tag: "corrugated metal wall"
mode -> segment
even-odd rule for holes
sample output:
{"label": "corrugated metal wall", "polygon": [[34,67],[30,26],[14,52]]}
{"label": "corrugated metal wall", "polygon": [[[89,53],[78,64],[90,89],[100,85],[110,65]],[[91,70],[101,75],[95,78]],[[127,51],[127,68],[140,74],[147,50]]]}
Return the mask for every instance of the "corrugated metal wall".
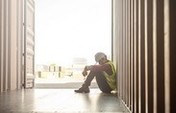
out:
{"label": "corrugated metal wall", "polygon": [[114,42],[113,43],[115,49],[113,50],[117,59],[115,59],[117,63],[118,69],[118,88],[119,96],[123,101],[128,108],[134,113],[172,113],[176,112],[176,100],[174,91],[176,87],[174,83],[176,72],[176,26],[176,14],[175,12],[176,4],[175,0],[113,0],[113,37]]}
{"label": "corrugated metal wall", "polygon": [[19,63],[21,59],[19,56],[21,57],[21,55],[19,51],[21,47],[19,48],[18,48],[20,45],[20,41],[19,39],[23,36],[19,34],[22,31],[18,24],[19,24],[17,20],[20,18],[19,15],[18,11],[19,9],[19,4],[20,2],[16,0],[0,0],[0,92],[10,90],[16,89],[20,88],[21,82],[20,77],[21,79],[21,70],[18,70],[22,67],[21,66]]}
{"label": "corrugated metal wall", "polygon": [[9,64],[10,64],[10,38],[9,34],[10,30],[9,24],[10,24],[9,10],[8,6],[9,8],[9,2],[4,0],[5,1],[1,0],[1,27],[0,25],[1,29],[1,35],[0,48],[1,52],[0,57],[1,77],[0,75],[1,81],[0,79],[1,83],[1,91],[4,90],[5,90],[9,89],[10,85],[9,83],[10,73],[10,68],[11,68]]}

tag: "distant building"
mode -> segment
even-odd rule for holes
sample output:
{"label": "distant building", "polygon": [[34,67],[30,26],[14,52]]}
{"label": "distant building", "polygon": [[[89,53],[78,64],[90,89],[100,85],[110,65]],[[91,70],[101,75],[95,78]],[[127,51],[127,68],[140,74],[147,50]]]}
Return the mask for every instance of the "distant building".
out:
{"label": "distant building", "polygon": [[36,65],[36,69],[34,70],[39,71],[43,71],[48,72],[49,70],[49,66],[48,65],[38,64]]}

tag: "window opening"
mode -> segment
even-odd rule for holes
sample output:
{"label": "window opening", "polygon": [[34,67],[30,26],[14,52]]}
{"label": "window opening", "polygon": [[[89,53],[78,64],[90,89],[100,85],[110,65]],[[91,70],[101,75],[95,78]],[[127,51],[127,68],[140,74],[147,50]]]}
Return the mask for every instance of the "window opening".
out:
{"label": "window opening", "polygon": [[[51,83],[71,83],[69,82],[79,83],[84,81],[84,78],[81,73],[85,65],[95,64],[94,55],[97,51],[102,51],[106,53],[109,59],[111,59],[111,49],[112,17],[111,13],[112,7],[111,0],[51,0],[37,0],[36,3],[35,26],[36,39],[35,54],[36,52],[35,59],[35,82],[36,86],[42,83],[48,84]],[[72,85],[67,87],[74,87],[73,83]]]}

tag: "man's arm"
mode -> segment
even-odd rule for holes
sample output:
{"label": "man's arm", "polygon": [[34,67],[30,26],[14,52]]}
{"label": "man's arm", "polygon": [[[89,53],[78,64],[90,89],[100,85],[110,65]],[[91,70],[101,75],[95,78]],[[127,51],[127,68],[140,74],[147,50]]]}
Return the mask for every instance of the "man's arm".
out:
{"label": "man's arm", "polygon": [[102,65],[96,65],[92,66],[90,70],[94,71],[98,70],[99,71],[105,71],[107,74],[111,75],[113,73],[110,65],[108,64],[104,64]]}
{"label": "man's arm", "polygon": [[108,74],[111,75],[113,73],[110,65],[108,64],[105,64],[101,65],[95,65],[85,66],[85,67],[82,73],[84,77],[85,76],[87,75],[87,71],[90,71],[88,70],[93,71],[104,71]]}

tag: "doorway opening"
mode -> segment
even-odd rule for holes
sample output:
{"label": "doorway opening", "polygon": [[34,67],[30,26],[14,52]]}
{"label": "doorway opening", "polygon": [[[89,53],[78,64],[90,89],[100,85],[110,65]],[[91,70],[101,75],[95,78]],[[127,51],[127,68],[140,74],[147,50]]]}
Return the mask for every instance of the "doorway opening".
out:
{"label": "doorway opening", "polygon": [[[94,56],[95,53],[101,51],[107,54],[108,59],[111,59],[112,45],[111,47],[112,33],[112,0],[50,0],[38,0],[34,3],[36,4],[35,11],[36,11],[35,18],[35,37],[36,42],[35,51],[35,87],[78,87],[82,84],[85,79],[82,75],[82,71],[85,65],[91,65],[95,63]],[[95,80],[92,87],[96,86]]]}

